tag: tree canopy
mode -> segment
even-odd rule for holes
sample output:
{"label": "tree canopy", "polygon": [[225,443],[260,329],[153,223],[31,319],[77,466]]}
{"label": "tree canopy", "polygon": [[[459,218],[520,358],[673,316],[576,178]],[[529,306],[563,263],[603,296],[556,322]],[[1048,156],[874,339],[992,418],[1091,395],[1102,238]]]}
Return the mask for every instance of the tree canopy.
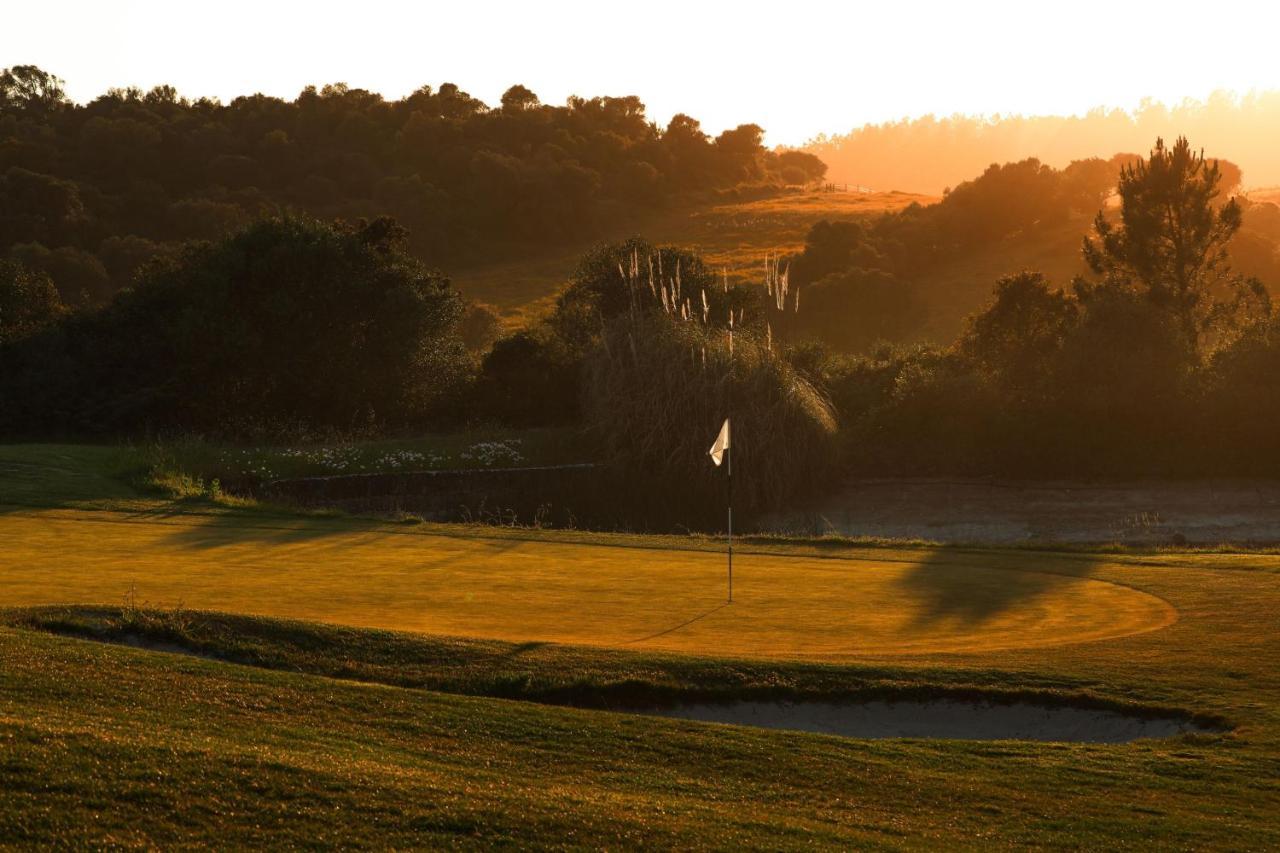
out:
{"label": "tree canopy", "polygon": [[1140,288],[1153,301],[1172,312],[1184,336],[1193,346],[1228,314],[1235,314],[1269,302],[1261,283],[1231,275],[1226,246],[1242,225],[1241,205],[1233,198],[1218,204],[1222,175],[1217,161],[1206,161],[1203,152],[1194,153],[1185,137],[1180,137],[1171,150],[1158,138],[1149,158],[1122,167],[1117,188],[1121,201],[1120,225],[1114,225],[1100,210],[1094,224],[1095,238],[1084,238],[1083,256],[1094,273],[1105,277],[1110,285],[1125,284]]}
{"label": "tree canopy", "polygon": [[403,231],[386,219],[346,227],[290,217],[264,220],[224,241],[193,245],[172,261],[150,267],[135,287],[118,295],[103,310],[74,316],[44,333],[24,338],[3,352],[0,394],[5,400],[0,426],[15,432],[63,431],[122,433],[174,430],[235,435],[301,435],[328,430],[353,431],[419,424],[444,415],[441,404],[466,381],[471,362],[458,333],[464,304],[446,279],[403,252]]}
{"label": "tree canopy", "polygon": [[676,116],[664,130],[651,121],[638,97],[572,97],[563,105],[547,105],[525,86],[511,86],[494,109],[452,84],[424,86],[398,101],[340,83],[304,89],[293,101],[253,94],[230,102],[182,97],[171,87],[112,89],[84,106],[68,102],[58,79],[31,65],[0,71],[0,257],[16,253],[51,276],[66,302],[99,301],[128,284],[143,264],[188,239],[218,239],[260,217],[295,209],[326,220],[393,216],[409,231],[408,250],[432,265],[448,267],[536,246],[579,240],[690,194],[727,191],[743,183],[780,185],[819,179],[826,167],[813,155],[765,150],[760,127],[748,123],[712,138],[690,116]]}

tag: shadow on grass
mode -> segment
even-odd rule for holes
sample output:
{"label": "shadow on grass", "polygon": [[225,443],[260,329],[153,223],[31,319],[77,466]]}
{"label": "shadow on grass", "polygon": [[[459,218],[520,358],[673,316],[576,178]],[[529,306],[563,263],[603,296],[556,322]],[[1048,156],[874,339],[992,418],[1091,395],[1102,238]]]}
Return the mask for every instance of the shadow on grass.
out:
{"label": "shadow on grass", "polygon": [[336,519],[314,519],[265,516],[234,512],[196,515],[180,500],[162,507],[133,514],[129,518],[139,521],[185,521],[185,524],[174,524],[172,532],[165,537],[164,544],[184,548],[199,550],[212,549],[244,542],[284,545],[315,540],[337,535],[374,531],[347,523],[336,523]]}
{"label": "shadow on grass", "polygon": [[1001,556],[999,565],[985,565],[944,550],[930,552],[899,579],[897,585],[903,593],[920,602],[920,611],[915,620],[916,625],[923,626],[943,621],[958,621],[968,625],[978,625],[1016,608],[1024,606],[1091,575],[1101,562],[1097,557],[1083,556],[1066,560],[1056,560],[1045,570],[1038,570],[1033,562],[1046,559],[1039,555]]}
{"label": "shadow on grass", "polygon": [[628,645],[645,642],[665,636],[695,623],[714,614],[731,605],[727,601],[719,604],[700,614],[680,623],[649,635],[628,641]]}
{"label": "shadow on grass", "polygon": [[[162,543],[169,546],[193,550],[210,550],[243,543],[280,546],[319,541],[336,536],[356,537],[350,544],[358,545],[369,539],[388,537],[408,537],[420,543],[424,558],[436,551],[437,537],[373,520],[344,517],[297,517],[256,514],[252,512],[231,512],[195,515],[178,501],[163,507],[132,514],[131,519],[141,521],[175,522]],[[528,544],[522,539],[478,539],[470,540],[473,549],[483,549],[482,557],[492,557]],[[420,564],[419,569],[446,568],[459,559],[450,549],[436,559]],[[466,559],[476,559],[473,554]]]}

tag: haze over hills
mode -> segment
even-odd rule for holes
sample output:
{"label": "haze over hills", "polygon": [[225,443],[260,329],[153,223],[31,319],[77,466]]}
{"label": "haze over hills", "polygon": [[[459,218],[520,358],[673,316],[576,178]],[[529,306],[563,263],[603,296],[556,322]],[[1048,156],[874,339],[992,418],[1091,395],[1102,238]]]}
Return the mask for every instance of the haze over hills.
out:
{"label": "haze over hills", "polygon": [[956,115],[941,117],[933,115],[864,125],[843,134],[817,136],[804,147],[827,163],[829,181],[867,186],[877,189],[937,194],[982,172],[988,165],[1034,157],[1058,169],[1075,160],[1124,152],[1146,153],[1158,136],[1170,140],[1183,134],[1205,149],[1206,156],[1228,158],[1243,168],[1246,189],[1280,185],[1280,159],[1274,141],[1280,137],[1280,91],[1266,89],[1240,96],[1222,90],[1202,101],[1187,99],[1173,106],[1146,100],[1135,110],[1097,108],[1084,115]]}

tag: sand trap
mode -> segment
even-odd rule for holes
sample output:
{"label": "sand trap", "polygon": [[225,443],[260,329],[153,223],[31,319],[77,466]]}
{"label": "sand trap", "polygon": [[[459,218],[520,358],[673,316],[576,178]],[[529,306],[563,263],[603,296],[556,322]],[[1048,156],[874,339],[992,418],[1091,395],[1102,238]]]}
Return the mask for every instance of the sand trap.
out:
{"label": "sand trap", "polygon": [[980,740],[1021,740],[1071,742],[1122,743],[1144,738],[1164,738],[1186,733],[1212,733],[1220,730],[1201,726],[1184,717],[1138,717],[1115,712],[1059,706],[942,700],[938,701],[867,702],[854,704],[823,702],[738,702],[726,704],[689,704],[670,709],[647,709],[636,713],[692,720],[809,732],[864,739],[917,738]]}

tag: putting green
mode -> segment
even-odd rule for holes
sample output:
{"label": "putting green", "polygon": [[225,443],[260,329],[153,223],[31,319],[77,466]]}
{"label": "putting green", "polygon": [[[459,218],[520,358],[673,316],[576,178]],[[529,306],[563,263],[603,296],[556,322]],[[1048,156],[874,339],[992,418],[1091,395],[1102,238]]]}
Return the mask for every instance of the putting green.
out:
{"label": "putting green", "polygon": [[139,602],[312,620],[357,626],[522,641],[543,641],[728,655],[837,659],[1037,647],[1121,637],[1170,625],[1177,614],[1167,602],[1141,591],[1088,576],[1097,566],[1084,560],[1068,564],[1071,574],[983,566],[981,555],[936,551],[865,552],[866,559],[826,559],[742,553],[735,561],[735,602],[724,607],[725,566],[723,553],[432,534],[410,528],[341,524],[323,519],[266,521],[232,516],[135,516],[109,512],[25,511],[0,515],[0,606],[63,603],[118,603],[132,587]]}

